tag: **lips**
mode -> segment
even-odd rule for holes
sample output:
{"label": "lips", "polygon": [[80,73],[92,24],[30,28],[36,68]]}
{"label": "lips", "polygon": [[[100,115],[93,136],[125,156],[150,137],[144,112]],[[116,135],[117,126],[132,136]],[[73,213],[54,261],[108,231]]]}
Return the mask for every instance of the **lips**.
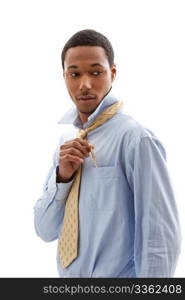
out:
{"label": "lips", "polygon": [[77,99],[79,101],[91,101],[96,100],[96,97],[92,95],[85,95],[87,96],[82,95],[80,96],[78,96]]}

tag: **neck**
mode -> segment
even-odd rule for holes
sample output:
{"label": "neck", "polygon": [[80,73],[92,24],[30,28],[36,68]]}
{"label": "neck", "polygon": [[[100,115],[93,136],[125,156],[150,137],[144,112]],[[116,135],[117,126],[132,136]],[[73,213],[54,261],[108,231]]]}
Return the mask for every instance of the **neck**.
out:
{"label": "neck", "polygon": [[88,117],[93,113],[87,113],[77,112],[79,113],[79,117],[82,123],[83,124],[87,122],[88,121]]}

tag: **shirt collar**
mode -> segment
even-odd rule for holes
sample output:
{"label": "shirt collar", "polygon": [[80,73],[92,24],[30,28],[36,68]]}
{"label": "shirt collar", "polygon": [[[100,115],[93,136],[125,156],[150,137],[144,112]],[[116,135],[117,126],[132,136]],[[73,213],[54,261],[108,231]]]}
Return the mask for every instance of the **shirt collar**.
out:
{"label": "shirt collar", "polygon": [[76,106],[71,107],[63,116],[58,122],[58,124],[72,124],[76,127],[85,129],[86,128],[95,120],[98,115],[102,112],[109,106],[118,101],[116,97],[112,91],[112,88],[106,96],[105,96],[96,109],[88,118],[88,120],[87,122],[83,124],[80,119],[78,113]]}

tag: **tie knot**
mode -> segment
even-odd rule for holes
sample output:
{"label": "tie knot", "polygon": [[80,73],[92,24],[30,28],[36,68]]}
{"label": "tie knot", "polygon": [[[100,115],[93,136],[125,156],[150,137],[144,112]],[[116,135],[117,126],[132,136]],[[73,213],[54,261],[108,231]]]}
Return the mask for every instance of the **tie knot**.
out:
{"label": "tie knot", "polygon": [[83,138],[85,138],[89,132],[95,129],[103,124],[111,118],[112,118],[115,113],[122,107],[123,103],[124,102],[119,101],[110,106],[104,111],[92,122],[90,126],[84,129],[80,129],[78,133],[78,137]]}
{"label": "tie knot", "polygon": [[83,138],[85,138],[88,132],[88,128],[84,129],[80,129],[78,133],[78,137]]}

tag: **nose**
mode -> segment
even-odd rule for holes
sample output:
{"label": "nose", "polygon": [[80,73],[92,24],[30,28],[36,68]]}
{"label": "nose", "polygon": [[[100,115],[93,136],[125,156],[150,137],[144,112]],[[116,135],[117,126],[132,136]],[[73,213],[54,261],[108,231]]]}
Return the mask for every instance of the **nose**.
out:
{"label": "nose", "polygon": [[80,90],[88,90],[92,88],[92,85],[91,80],[87,75],[83,75],[85,76],[82,76],[80,82],[80,87],[79,85]]}

